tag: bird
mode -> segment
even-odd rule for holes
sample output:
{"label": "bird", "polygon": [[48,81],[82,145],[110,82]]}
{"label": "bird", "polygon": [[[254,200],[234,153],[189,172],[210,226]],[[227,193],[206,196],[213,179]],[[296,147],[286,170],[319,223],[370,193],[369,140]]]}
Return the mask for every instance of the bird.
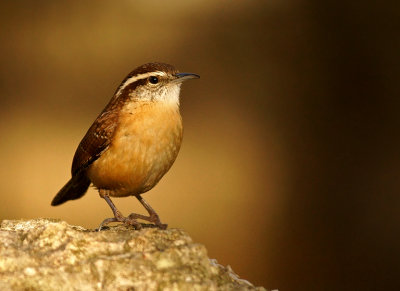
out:
{"label": "bird", "polygon": [[[128,74],[117,89],[109,102],[90,127],[78,146],[73,159],[70,179],[53,198],[51,205],[56,206],[71,200],[79,199],[86,193],[90,185],[97,189],[100,197],[104,199],[112,210],[114,217],[104,219],[99,226],[99,231],[112,222],[117,222],[132,226],[136,229],[141,229],[142,225],[138,220],[144,220],[161,229],[166,229],[168,224],[163,224],[155,210],[140,196],[153,188],[170,168],[178,155],[182,141],[183,129],[180,111],[180,90],[182,82],[191,79],[201,78],[198,74],[188,73],[180,73],[174,66],[164,63],[152,62],[138,67]],[[125,197],[131,196],[136,197],[149,214],[148,216],[133,213],[125,217],[117,208],[110,197]]]}

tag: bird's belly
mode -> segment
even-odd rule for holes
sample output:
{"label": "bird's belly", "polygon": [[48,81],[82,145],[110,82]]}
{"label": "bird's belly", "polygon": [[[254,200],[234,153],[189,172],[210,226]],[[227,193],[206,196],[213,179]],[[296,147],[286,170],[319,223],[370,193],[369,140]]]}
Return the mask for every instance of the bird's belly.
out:
{"label": "bird's belly", "polygon": [[181,145],[182,135],[182,126],[179,112],[168,115],[164,118],[163,114],[152,114],[152,118],[136,114],[134,119],[125,118],[127,120],[122,121],[116,133],[110,146],[88,169],[88,176],[96,188],[109,190],[110,196],[125,196],[143,193],[153,188],[172,165],[176,158]]}

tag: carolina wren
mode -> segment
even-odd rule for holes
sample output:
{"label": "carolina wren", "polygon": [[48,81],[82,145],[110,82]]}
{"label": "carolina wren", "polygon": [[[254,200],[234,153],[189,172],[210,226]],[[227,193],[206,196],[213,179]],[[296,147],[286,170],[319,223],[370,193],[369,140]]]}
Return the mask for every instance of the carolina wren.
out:
{"label": "carolina wren", "polygon": [[[121,222],[125,224],[132,225],[137,229],[142,228],[137,219],[141,219],[152,223],[164,230],[168,225],[162,224],[156,211],[140,196],[155,186],[172,165],[176,158],[182,141],[182,121],[179,109],[179,100],[180,88],[183,81],[200,77],[191,73],[180,73],[171,65],[160,63],[148,63],[137,68],[126,77],[118,88],[108,104],[96,119],[80,143],[74,155],[71,172],[72,177],[53,199],[51,205],[55,206],[70,200],[74,200],[83,197],[91,183],[98,189],[100,197],[104,199],[112,209],[114,217],[105,219],[100,225],[99,230],[105,225],[111,222]],[[124,217],[111,201],[110,197],[117,197],[135,196],[148,212],[149,216],[132,213],[128,217]]]}

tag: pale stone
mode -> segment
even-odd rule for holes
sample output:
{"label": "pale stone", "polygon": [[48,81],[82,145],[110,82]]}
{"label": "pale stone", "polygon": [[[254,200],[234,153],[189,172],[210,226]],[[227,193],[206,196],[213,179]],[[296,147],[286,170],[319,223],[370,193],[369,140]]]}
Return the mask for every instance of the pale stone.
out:
{"label": "pale stone", "polygon": [[145,228],[139,231],[123,226],[116,226],[99,232],[69,225],[65,222],[49,219],[38,219],[34,220],[3,220],[0,226],[0,290],[190,290],[266,290],[261,287],[255,287],[247,281],[239,278],[230,267],[224,267],[207,257],[207,252],[204,246],[193,242],[187,233],[180,229],[161,230],[153,228]]}

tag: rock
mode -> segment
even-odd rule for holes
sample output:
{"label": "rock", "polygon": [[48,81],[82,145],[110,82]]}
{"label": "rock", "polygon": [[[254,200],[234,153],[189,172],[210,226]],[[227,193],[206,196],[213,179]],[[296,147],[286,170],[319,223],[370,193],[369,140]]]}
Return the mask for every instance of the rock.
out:
{"label": "rock", "polygon": [[0,226],[0,290],[266,290],[261,287],[257,288],[247,281],[239,278],[230,267],[223,267],[214,260],[208,258],[206,249],[202,244],[194,243],[187,233],[180,229],[161,230],[153,228],[145,228],[139,231],[122,226],[111,227],[100,232],[69,225],[63,221],[48,219],[37,219],[33,220],[3,220]]}

